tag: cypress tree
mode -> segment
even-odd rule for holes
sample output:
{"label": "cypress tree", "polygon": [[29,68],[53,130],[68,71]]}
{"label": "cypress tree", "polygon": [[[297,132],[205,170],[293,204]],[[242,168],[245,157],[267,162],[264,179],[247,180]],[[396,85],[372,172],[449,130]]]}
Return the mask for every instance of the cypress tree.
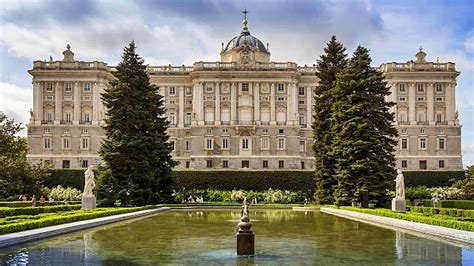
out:
{"label": "cypress tree", "polygon": [[384,100],[390,93],[382,73],[370,66],[371,60],[369,52],[366,48],[359,46],[351,59],[347,68],[337,76],[335,91],[335,101],[332,107],[331,122],[331,132],[334,138],[330,154],[336,158],[336,178],[337,182],[334,194],[336,205],[347,205],[354,201],[358,201],[361,194],[368,194],[370,199],[382,204],[388,200],[387,191],[391,186],[396,175],[394,148],[397,143],[397,132],[393,125],[394,115],[389,109],[393,104]]}
{"label": "cypress tree", "polygon": [[329,118],[331,117],[331,107],[333,103],[333,92],[335,85],[336,75],[346,67],[347,62],[344,45],[337,41],[335,36],[332,36],[331,40],[327,43],[327,47],[324,49],[324,53],[317,62],[317,70],[316,75],[319,79],[319,83],[315,90],[313,123],[312,124],[314,141],[313,148],[315,159],[315,173],[316,185],[315,200],[320,203],[331,203],[333,198],[333,188],[336,183],[334,176],[334,167],[335,159],[331,157],[329,151],[332,141],[332,136],[329,131],[331,127]]}
{"label": "cypress tree", "polygon": [[162,201],[169,200],[172,192],[172,181],[171,170],[176,164],[171,157],[172,148],[168,141],[169,137],[166,132],[169,124],[165,117],[165,110],[162,96],[158,94],[158,88],[154,85],[150,84],[149,79],[143,59],[136,53],[136,44],[132,41],[124,50],[122,60],[117,67],[116,78],[102,95],[102,100],[107,110],[106,124],[104,128],[106,132],[106,138],[101,146],[100,155],[106,163],[106,168],[99,183],[101,187],[99,193],[106,202],[110,203],[119,200],[122,206],[153,204]]}

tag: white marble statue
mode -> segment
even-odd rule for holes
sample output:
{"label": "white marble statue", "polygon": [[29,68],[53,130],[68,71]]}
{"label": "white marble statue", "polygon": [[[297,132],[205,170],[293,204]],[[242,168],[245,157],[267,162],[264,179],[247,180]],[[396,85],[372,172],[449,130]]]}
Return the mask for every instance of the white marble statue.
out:
{"label": "white marble statue", "polygon": [[405,200],[405,190],[404,177],[401,170],[399,169],[397,169],[397,176],[395,180],[394,180],[396,183],[396,194],[395,199],[400,200]]}
{"label": "white marble statue", "polygon": [[85,183],[83,192],[83,196],[94,196],[93,191],[93,190],[95,187],[95,178],[92,165],[91,167],[90,165],[85,172]]}

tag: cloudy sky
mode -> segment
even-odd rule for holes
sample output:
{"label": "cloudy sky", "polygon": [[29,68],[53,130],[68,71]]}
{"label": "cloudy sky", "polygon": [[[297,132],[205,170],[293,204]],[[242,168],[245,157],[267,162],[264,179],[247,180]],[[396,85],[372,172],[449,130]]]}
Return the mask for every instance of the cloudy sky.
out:
{"label": "cloudy sky", "polygon": [[78,60],[101,60],[113,65],[119,62],[122,49],[130,40],[135,40],[140,53],[149,65],[184,64],[189,65],[196,61],[218,61],[222,42],[227,42],[241,31],[242,9],[247,8],[250,12],[248,16],[250,32],[265,43],[269,43],[273,61],[293,61],[299,64],[313,65],[331,35],[336,35],[346,46],[351,54],[359,43],[370,49],[374,67],[391,61],[405,62],[413,58],[421,44],[427,53],[427,60],[453,61],[461,73],[457,82],[457,106],[463,126],[462,133],[463,156],[465,164],[474,164],[474,15],[474,0],[380,1],[328,1],[264,0],[260,1],[174,0],[167,1],[131,0],[66,1],[56,0],[0,0],[0,111],[26,124],[28,117],[28,111],[32,106],[32,91],[31,78],[27,72],[32,66],[33,60],[62,59],[62,52],[69,42]]}

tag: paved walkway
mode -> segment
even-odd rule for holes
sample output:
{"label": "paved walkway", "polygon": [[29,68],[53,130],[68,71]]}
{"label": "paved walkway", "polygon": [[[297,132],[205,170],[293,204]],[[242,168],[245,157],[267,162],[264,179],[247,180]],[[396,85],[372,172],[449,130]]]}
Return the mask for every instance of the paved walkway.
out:
{"label": "paved walkway", "polygon": [[71,232],[121,221],[145,216],[169,210],[171,208],[165,207],[155,209],[151,209],[116,215],[69,223],[35,229],[13,233],[2,235],[0,235],[0,248],[4,247],[41,239],[57,235]]}
{"label": "paved walkway", "polygon": [[474,232],[460,230],[443,227],[415,222],[408,221],[392,218],[368,214],[345,210],[329,208],[321,208],[320,211],[326,213],[362,222],[377,225],[377,226],[384,225],[393,228],[393,227],[424,234],[438,238],[474,246]]}

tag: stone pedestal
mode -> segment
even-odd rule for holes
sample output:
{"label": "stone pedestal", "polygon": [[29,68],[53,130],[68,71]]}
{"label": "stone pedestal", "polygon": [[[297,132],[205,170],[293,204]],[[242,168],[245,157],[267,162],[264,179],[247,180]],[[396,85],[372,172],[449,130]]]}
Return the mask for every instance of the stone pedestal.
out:
{"label": "stone pedestal", "polygon": [[405,200],[397,199],[393,198],[395,199],[392,199],[392,211],[400,211],[405,212],[406,210],[406,202]]}
{"label": "stone pedestal", "polygon": [[82,199],[82,210],[86,210],[95,209],[96,207],[96,197],[94,196],[83,196]]}
{"label": "stone pedestal", "polygon": [[237,235],[237,255],[254,255],[255,253],[255,237],[253,231],[249,231],[245,232],[238,232]]}

